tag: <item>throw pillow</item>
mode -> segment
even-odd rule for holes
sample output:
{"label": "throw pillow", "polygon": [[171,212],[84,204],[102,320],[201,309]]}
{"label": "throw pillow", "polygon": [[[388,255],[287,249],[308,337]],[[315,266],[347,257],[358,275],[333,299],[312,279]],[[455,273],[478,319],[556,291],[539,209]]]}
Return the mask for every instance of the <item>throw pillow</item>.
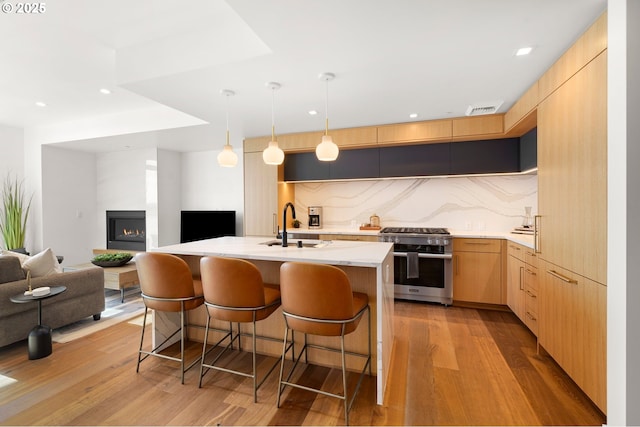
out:
{"label": "throw pillow", "polygon": [[56,257],[51,249],[49,248],[31,257],[23,263],[22,267],[27,271],[31,271],[31,278],[46,276],[54,274],[61,273],[62,269],[59,264]]}
{"label": "throw pillow", "polygon": [[25,271],[21,268],[19,259],[16,257],[0,255],[0,283],[4,283],[16,281],[25,279]]}
{"label": "throw pillow", "polygon": [[1,254],[4,256],[12,256],[18,258],[20,261],[21,265],[31,257],[25,254],[6,250],[2,250]]}

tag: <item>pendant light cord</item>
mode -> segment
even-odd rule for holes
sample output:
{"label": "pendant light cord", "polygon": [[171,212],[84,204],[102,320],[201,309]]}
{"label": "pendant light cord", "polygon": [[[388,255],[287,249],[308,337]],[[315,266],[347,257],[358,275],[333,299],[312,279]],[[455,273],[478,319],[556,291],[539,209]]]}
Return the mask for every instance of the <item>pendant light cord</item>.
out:
{"label": "pendant light cord", "polygon": [[325,135],[328,135],[328,99],[329,93],[328,89],[329,85],[329,78],[325,79],[326,85],[325,107],[325,113],[326,111],[325,118]]}
{"label": "pendant light cord", "polygon": [[226,145],[228,146],[230,141],[229,140],[229,94],[226,94]]}
{"label": "pendant light cord", "polygon": [[275,87],[272,87],[272,141],[275,141],[275,129],[274,110],[275,106],[274,108],[275,102],[274,104],[275,92]]}

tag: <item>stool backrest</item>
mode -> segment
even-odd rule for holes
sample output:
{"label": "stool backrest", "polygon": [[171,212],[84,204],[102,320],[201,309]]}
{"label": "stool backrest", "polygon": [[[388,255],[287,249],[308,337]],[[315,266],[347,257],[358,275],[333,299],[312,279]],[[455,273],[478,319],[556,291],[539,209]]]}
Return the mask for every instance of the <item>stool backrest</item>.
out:
{"label": "stool backrest", "polygon": [[[294,262],[286,262],[281,266],[280,275],[281,298],[283,311],[299,316],[316,319],[331,320],[348,320],[354,316],[353,295],[348,277],[344,271],[334,266],[318,264]],[[325,335],[340,335],[341,325],[312,325],[308,322],[289,319],[288,321],[291,327],[304,332]]]}
{"label": "stool backrest", "polygon": [[[145,295],[156,298],[183,298],[194,297],[195,293],[193,279],[191,271],[187,263],[182,259],[174,255],[161,253],[144,252],[136,254],[135,261],[142,293]],[[170,302],[145,299],[145,303],[147,307],[163,311],[180,311],[180,302]]]}
{"label": "stool backrest", "polygon": [[261,273],[255,265],[246,260],[220,257],[203,257],[200,261],[200,270],[205,301],[217,305],[228,307],[260,307],[265,305],[264,285]]}

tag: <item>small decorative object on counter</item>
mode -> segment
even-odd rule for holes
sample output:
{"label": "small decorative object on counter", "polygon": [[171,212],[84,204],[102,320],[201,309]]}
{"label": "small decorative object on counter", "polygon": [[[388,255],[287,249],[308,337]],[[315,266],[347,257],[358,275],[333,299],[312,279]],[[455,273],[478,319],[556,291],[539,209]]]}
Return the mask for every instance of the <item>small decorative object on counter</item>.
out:
{"label": "small decorative object on counter", "polygon": [[370,226],[373,227],[380,227],[380,220],[379,216],[374,213],[370,218]]}
{"label": "small decorative object on counter", "polygon": [[300,228],[301,222],[299,220],[295,219],[292,222],[292,226],[295,228]]}

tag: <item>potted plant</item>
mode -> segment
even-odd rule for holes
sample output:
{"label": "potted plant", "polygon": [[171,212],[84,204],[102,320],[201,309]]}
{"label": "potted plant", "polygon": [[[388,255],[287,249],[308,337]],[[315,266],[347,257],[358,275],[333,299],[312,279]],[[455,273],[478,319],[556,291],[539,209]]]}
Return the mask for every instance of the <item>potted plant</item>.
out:
{"label": "potted plant", "polygon": [[296,228],[300,228],[301,223],[298,219],[294,219],[292,222],[293,227]]}
{"label": "potted plant", "polygon": [[27,219],[29,214],[32,199],[33,195],[27,200],[24,193],[23,182],[17,180],[17,178],[12,179],[8,174],[3,185],[1,196],[2,202],[2,210],[0,213],[0,232],[2,235],[6,249],[27,253],[24,249]]}

